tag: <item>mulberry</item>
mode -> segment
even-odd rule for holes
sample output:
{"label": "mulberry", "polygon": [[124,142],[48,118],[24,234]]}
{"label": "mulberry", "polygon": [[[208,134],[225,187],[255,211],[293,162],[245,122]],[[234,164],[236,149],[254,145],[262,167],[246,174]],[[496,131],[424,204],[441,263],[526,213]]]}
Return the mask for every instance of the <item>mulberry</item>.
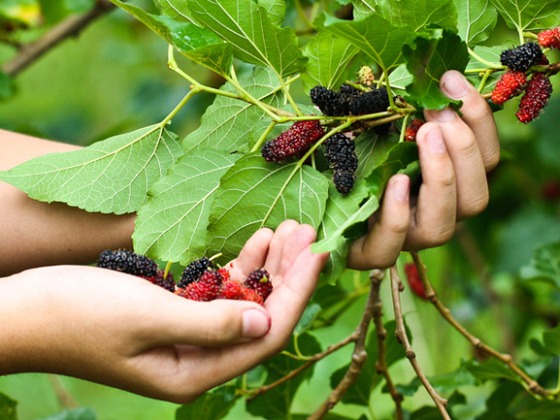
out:
{"label": "mulberry", "polygon": [[184,288],[191,283],[197,281],[204,272],[208,270],[213,268],[213,264],[207,257],[202,257],[188,264],[183,271],[182,276],[177,287]]}
{"label": "mulberry", "polygon": [[509,70],[501,76],[492,92],[492,102],[495,104],[500,105],[504,103],[515,96],[519,95],[523,90],[527,81],[526,72]]}
{"label": "mulberry", "polygon": [[255,302],[263,306],[264,300],[260,294],[255,290],[251,289],[247,287],[242,288],[243,294],[242,300],[250,301],[251,302]]}
{"label": "mulberry", "polygon": [[175,292],[176,285],[172,273],[168,273],[167,277],[164,277],[164,271],[160,269],[155,276],[146,277],[142,276],[144,278],[149,281],[153,284],[163,288],[171,292]]}
{"label": "mulberry", "polygon": [[341,133],[337,133],[325,140],[325,156],[331,169],[338,170],[342,170],[355,171],[358,166],[358,160],[355,151],[355,146],[354,141],[349,138],[345,135]]}
{"label": "mulberry", "polygon": [[244,282],[244,285],[248,288],[254,290],[261,296],[263,301],[267,299],[267,298],[273,290],[273,286],[268,271],[263,268],[261,268],[250,273]]}
{"label": "mulberry", "polygon": [[271,162],[280,162],[292,157],[300,157],[309,150],[312,145],[324,135],[324,130],[319,121],[314,120],[312,121],[297,121],[287,130],[274,139],[264,144],[262,148],[261,153],[265,160]]}
{"label": "mulberry", "polygon": [[347,95],[334,91],[323,86],[317,86],[311,89],[310,94],[311,101],[317,106],[324,115],[331,116],[345,116],[349,114],[349,107]]}
{"label": "mulberry", "polygon": [[541,47],[546,48],[556,49],[560,49],[560,28],[556,28],[552,29],[542,30],[538,35],[538,42]]}
{"label": "mulberry", "polygon": [[537,64],[541,61],[543,54],[541,47],[537,43],[529,42],[515,48],[506,50],[501,53],[500,58],[502,64],[515,71],[527,71],[532,66]]}
{"label": "mulberry", "polygon": [[406,263],[404,266],[405,276],[408,284],[410,288],[414,294],[422,299],[426,300],[427,298],[426,291],[423,283],[421,279],[419,274],[418,269],[415,263]]}
{"label": "mulberry", "polygon": [[350,98],[349,103],[349,110],[352,115],[359,115],[377,113],[386,111],[390,104],[386,87],[380,87],[380,88],[365,92],[360,95],[355,95]]}
{"label": "mulberry", "polygon": [[196,301],[210,301],[216,299],[219,295],[223,279],[220,273],[216,270],[206,270],[201,276],[199,280],[191,283],[186,287],[182,289],[180,288],[176,292],[179,296]]}
{"label": "mulberry", "polygon": [[350,171],[342,170],[335,170],[333,174],[333,182],[338,192],[342,194],[348,194],[352,190],[355,180],[354,172]]}
{"label": "mulberry", "polygon": [[143,277],[151,277],[157,275],[159,268],[155,261],[145,256],[137,254],[131,251],[125,250],[106,250],[100,253],[97,264],[98,267],[110,269],[112,270]]}
{"label": "mulberry", "polygon": [[411,122],[409,126],[405,129],[404,137],[405,141],[411,142],[415,142],[417,134],[420,128],[425,122],[418,118],[414,118]]}
{"label": "mulberry", "polygon": [[246,291],[243,290],[245,286],[238,282],[233,280],[230,280],[223,283],[217,298],[233,300],[242,300]]}
{"label": "mulberry", "polygon": [[528,83],[523,96],[520,102],[518,111],[516,115],[519,121],[526,124],[530,122],[536,118],[547,104],[552,92],[552,84],[549,78],[544,73],[535,73]]}

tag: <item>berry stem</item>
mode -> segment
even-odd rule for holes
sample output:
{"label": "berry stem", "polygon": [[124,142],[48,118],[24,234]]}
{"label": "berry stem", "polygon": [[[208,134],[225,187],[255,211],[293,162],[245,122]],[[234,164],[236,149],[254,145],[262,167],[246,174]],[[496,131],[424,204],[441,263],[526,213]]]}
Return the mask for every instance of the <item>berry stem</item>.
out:
{"label": "berry stem", "polygon": [[252,148],[250,152],[252,153],[256,152],[261,149],[262,145],[266,140],[266,139],[272,131],[277,124],[277,122],[275,121],[271,121],[271,122],[265,131],[263,132],[258,140]]}
{"label": "berry stem", "polygon": [[491,62],[483,58],[479,55],[472,49],[469,46],[468,51],[469,55],[475,59],[479,62],[488,66],[488,68],[499,70],[505,68],[505,66]]}
{"label": "berry stem", "polygon": [[167,279],[171,269],[171,267],[173,263],[170,260],[169,263],[168,261],[164,270],[163,279],[165,280]]}

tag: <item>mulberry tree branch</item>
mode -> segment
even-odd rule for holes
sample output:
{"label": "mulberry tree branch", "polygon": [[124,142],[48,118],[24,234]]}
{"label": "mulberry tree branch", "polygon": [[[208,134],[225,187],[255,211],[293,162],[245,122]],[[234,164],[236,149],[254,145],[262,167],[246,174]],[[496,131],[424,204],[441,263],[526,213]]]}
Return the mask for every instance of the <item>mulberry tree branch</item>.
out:
{"label": "mulberry tree branch", "polygon": [[70,17],[55,26],[43,36],[37,40],[31,43],[23,45],[16,56],[2,67],[2,71],[9,76],[14,77],[46,53],[64,40],[72,36],[76,36],[95,20],[113,10],[115,6],[107,0],[96,0],[93,8],[87,13]]}
{"label": "mulberry tree branch", "polygon": [[378,270],[372,270],[370,277],[372,284],[372,289],[374,294],[373,299],[373,320],[376,330],[378,349],[378,358],[376,362],[376,372],[384,377],[388,390],[395,404],[395,416],[397,420],[402,420],[404,417],[402,406],[403,396],[399,392],[396,387],[388,370],[386,359],[387,348],[386,347],[386,340],[387,332],[384,326],[383,319],[382,302],[380,296],[380,287],[385,273]]}
{"label": "mulberry tree branch", "polygon": [[481,352],[502,362],[521,379],[527,390],[534,395],[550,399],[558,399],[560,395],[558,392],[545,389],[535,380],[531,377],[520,367],[515,363],[511,355],[507,354],[503,354],[482,342],[482,341],[471,333],[463,326],[451,315],[451,311],[438,299],[434,289],[428,278],[425,266],[417,253],[411,253],[414,261],[418,269],[419,275],[425,287],[427,299],[431,302],[446,321],[464,337],[469,341],[474,348]]}
{"label": "mulberry tree branch", "polygon": [[446,410],[447,400],[441,397],[433,387],[421,369],[417,360],[415,353],[412,348],[405,329],[404,320],[400,298],[400,292],[404,289],[395,266],[392,266],[390,270],[391,286],[391,291],[396,327],[395,333],[398,340],[404,347],[406,356],[421,382],[434,402],[440,413],[444,419],[451,419]]}
{"label": "mulberry tree branch", "polygon": [[351,357],[352,359],[349,367],[341,381],[316,411],[308,417],[308,420],[315,420],[323,418],[341,399],[348,390],[357,380],[367,360],[367,353],[365,347],[366,336],[373,317],[375,302],[375,288],[370,286],[370,290],[362,317],[353,335],[356,337],[354,350]]}

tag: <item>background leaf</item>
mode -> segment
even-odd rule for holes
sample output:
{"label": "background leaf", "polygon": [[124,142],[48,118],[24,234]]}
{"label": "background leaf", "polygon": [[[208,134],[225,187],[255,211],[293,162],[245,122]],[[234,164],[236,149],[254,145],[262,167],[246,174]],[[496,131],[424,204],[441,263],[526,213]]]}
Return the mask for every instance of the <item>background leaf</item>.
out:
{"label": "background leaf", "polygon": [[492,4],[490,0],[455,0],[456,7],[460,18],[457,22],[457,26],[459,34],[464,41],[470,46],[486,41],[492,33],[497,22],[497,18],[498,14],[496,9]]}
{"label": "background leaf", "polygon": [[176,411],[175,420],[189,420],[193,419],[204,420],[217,420],[226,417],[239,397],[236,393],[236,386],[224,385],[205,393],[194,401],[188,404],[183,405]]}
{"label": "background leaf", "polygon": [[549,282],[557,288],[560,289],[560,241],[539,246],[534,250],[530,265],[523,267],[521,273],[523,278],[530,280],[543,280]]}
{"label": "background leaf", "polygon": [[180,146],[175,135],[157,125],[153,125],[133,132],[116,136],[75,151],[45,155],[26,162],[6,172],[0,172],[0,179],[21,189],[34,199],[47,202],[63,202],[93,212],[122,214],[137,211],[145,200],[147,192],[154,182],[162,177],[182,153]]}
{"label": "background leaf", "polygon": [[0,418],[4,420],[17,420],[17,413],[16,409],[18,402],[2,393],[0,393]]}
{"label": "background leaf", "polygon": [[206,246],[206,234],[211,205],[221,177],[233,164],[239,156],[209,149],[184,155],[173,167],[169,174],[154,185],[150,191],[147,203],[139,210],[133,237],[135,251],[165,261],[181,262],[183,266],[205,254]]}
{"label": "background leaf", "polygon": [[550,28],[558,25],[560,17],[560,1],[556,0],[491,0],[501,16],[509,27],[517,29],[520,32]]}
{"label": "background leaf", "polygon": [[394,25],[402,27],[409,26],[416,32],[420,32],[432,25],[443,28],[455,29],[457,25],[457,11],[452,0],[442,0],[435,2],[432,0],[417,0],[413,2],[405,0],[378,0],[376,9],[383,17]]}

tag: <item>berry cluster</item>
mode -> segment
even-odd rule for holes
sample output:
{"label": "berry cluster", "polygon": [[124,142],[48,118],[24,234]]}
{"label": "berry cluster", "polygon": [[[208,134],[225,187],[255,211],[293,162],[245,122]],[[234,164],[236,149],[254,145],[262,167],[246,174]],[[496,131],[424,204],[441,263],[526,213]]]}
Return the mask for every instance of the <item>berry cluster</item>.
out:
{"label": "berry cluster", "polygon": [[327,139],[324,144],[325,148],[325,156],[330,168],[334,169],[333,178],[333,182],[336,188],[340,193],[345,194],[350,192],[354,184],[355,179],[354,175],[358,165],[358,159],[356,154],[354,141],[342,133],[337,133]]}
{"label": "berry cluster", "polygon": [[261,153],[265,160],[271,162],[281,162],[292,157],[300,157],[308,151],[314,143],[316,143],[324,134],[323,128],[318,120],[308,120],[304,121],[297,121],[288,129],[272,140],[265,143],[261,149]]}
{"label": "berry cluster", "polygon": [[552,92],[552,85],[548,74],[531,70],[532,66],[549,64],[548,60],[542,49],[560,46],[558,39],[559,32],[557,28],[539,33],[539,43],[529,42],[514,48],[503,51],[500,57],[501,61],[508,69],[499,79],[492,93],[491,99],[494,104],[501,105],[513,98],[522,94],[522,96],[516,116],[520,122],[528,123],[536,119],[547,104]]}
{"label": "berry cluster", "polygon": [[99,256],[96,266],[137,276],[180,296],[188,299],[204,302],[219,299],[247,300],[263,304],[272,291],[272,285],[269,273],[263,268],[254,271],[241,283],[231,279],[229,271],[225,268],[215,268],[211,260],[205,257],[199,258],[186,266],[178,283],[176,284],[171,273],[166,273],[160,269],[155,261],[145,256],[126,250],[105,250]]}
{"label": "berry cluster", "polygon": [[317,86],[311,89],[310,93],[310,97],[312,101],[321,111],[325,116],[337,116],[360,115],[376,113],[386,111],[390,104],[387,89],[384,87],[363,91],[347,84],[343,84],[338,91],[331,90],[323,86]]}
{"label": "berry cluster", "polygon": [[[188,299],[204,302],[218,299],[241,300],[253,301],[262,305],[272,291],[273,286],[271,282],[269,273],[263,268],[253,271],[246,279],[243,283],[230,279],[229,271],[224,268],[217,269],[213,268],[212,263],[208,264],[208,259],[204,257],[194,261],[187,266],[179,283],[174,293]],[[198,276],[195,275],[205,264],[206,266]]]}

